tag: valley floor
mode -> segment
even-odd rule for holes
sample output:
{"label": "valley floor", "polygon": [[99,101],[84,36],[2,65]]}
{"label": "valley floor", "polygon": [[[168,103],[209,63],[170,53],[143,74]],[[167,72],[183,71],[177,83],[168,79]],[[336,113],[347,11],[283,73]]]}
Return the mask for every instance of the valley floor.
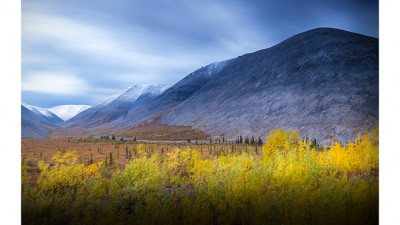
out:
{"label": "valley floor", "polygon": [[202,140],[198,141],[189,139],[176,141],[171,140],[159,141],[135,141],[107,140],[96,138],[63,138],[61,139],[21,139],[21,160],[27,163],[28,167],[28,172],[31,176],[31,182],[34,184],[38,178],[40,173],[38,165],[41,160],[47,163],[55,164],[55,160],[52,157],[58,153],[65,153],[71,151],[75,151],[78,158],[78,162],[82,162],[86,164],[91,160],[92,163],[105,162],[106,158],[109,159],[111,154],[115,164],[120,170],[124,170],[126,165],[130,159],[139,157],[138,152],[139,145],[144,146],[145,151],[151,151],[152,154],[166,154],[178,149],[195,148],[200,152],[203,158],[210,158],[217,154],[229,154],[233,151],[248,152],[256,155],[261,153],[261,146],[240,144],[215,139],[210,142],[210,140]]}

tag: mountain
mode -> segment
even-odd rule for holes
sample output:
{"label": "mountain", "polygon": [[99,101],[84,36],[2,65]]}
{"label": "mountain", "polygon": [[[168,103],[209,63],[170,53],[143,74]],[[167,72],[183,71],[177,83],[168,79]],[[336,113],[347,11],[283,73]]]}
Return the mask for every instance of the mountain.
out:
{"label": "mountain", "polygon": [[22,101],[22,105],[27,109],[34,113],[40,117],[54,124],[58,124],[62,122],[63,122],[63,120],[55,114],[49,110],[44,108],[42,108],[35,106],[30,105],[23,102]]}
{"label": "mountain", "polygon": [[58,105],[60,106],[55,106],[51,108],[48,108],[48,110],[56,115],[64,121],[65,121],[71,118],[81,112],[91,107],[92,106],[86,105]]}
{"label": "mountain", "polygon": [[123,93],[119,93],[112,95],[95,105],[85,110],[66,121],[62,124],[61,125],[61,126],[70,127],[77,127],[84,128],[85,124],[85,118],[92,118],[96,117],[99,111],[104,107],[111,102],[116,98]]}
{"label": "mountain", "polygon": [[124,120],[118,122],[117,125],[120,127],[126,127],[127,125],[131,125],[139,121],[156,115],[170,110],[174,107],[183,102],[203,87],[212,77],[216,75],[228,65],[229,65],[232,60],[224,60],[226,61],[212,63],[193,72],[171,87],[166,90],[145,107],[137,108],[129,111]]}
{"label": "mountain", "polygon": [[28,108],[23,105],[21,105],[21,134],[22,138],[42,138],[47,137],[47,133],[50,131],[55,130],[60,130],[61,128],[53,123],[44,118],[37,113]]}
{"label": "mountain", "polygon": [[213,72],[212,64],[193,72],[160,95],[149,105],[139,110],[131,111],[124,119],[119,122],[120,126],[138,126],[145,123],[155,123],[192,126],[213,135],[233,139],[239,135],[246,136],[265,137],[271,130],[279,128],[288,129],[297,129],[301,135],[316,139],[320,144],[328,144],[334,141],[346,142],[356,139],[358,132],[376,125],[379,119],[378,106],[378,39],[342,30],[329,28],[318,28],[294,36],[272,47],[238,57],[224,63]]}
{"label": "mountain", "polygon": [[62,123],[62,126],[68,128],[89,128],[113,126],[113,124],[125,118],[128,113],[139,109],[145,106],[151,102],[167,88],[167,86],[159,84],[141,84],[139,85],[135,85],[119,95],[113,95],[94,106],[78,114],[72,118]]}

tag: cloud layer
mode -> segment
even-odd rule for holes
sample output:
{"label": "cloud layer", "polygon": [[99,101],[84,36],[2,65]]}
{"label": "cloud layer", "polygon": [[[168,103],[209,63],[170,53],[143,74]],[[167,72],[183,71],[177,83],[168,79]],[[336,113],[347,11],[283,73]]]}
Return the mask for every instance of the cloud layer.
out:
{"label": "cloud layer", "polygon": [[313,28],[326,26],[339,28],[378,37],[378,16],[377,1],[317,1],[311,0],[301,1],[230,1],[224,0],[184,1],[155,0],[139,1],[120,0],[116,1],[73,0],[60,2],[48,0],[22,0],[22,98],[30,104],[46,107],[62,104],[77,104],[77,96],[82,96],[79,100],[80,104],[94,104],[107,96],[133,85],[141,83],[160,83],[171,85],[196,69],[210,63],[235,57],[250,52],[269,47],[297,33]]}
{"label": "cloud layer", "polygon": [[61,74],[57,71],[53,73],[48,71],[37,73],[32,72],[32,73],[22,78],[22,84],[21,86],[23,91],[29,91],[47,93],[51,94],[68,95],[79,95],[86,90],[88,87],[84,80],[78,78],[74,75],[70,74]]}

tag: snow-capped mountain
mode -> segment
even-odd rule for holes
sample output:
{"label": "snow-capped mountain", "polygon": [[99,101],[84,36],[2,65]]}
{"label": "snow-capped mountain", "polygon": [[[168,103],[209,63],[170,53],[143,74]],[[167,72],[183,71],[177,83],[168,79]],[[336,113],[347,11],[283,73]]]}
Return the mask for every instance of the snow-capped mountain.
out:
{"label": "snow-capped mountain", "polygon": [[57,124],[58,124],[64,121],[62,119],[54,113],[51,111],[47,109],[35,106],[30,105],[26,103],[22,102],[22,105],[27,109],[31,111],[39,116],[44,119],[52,123]]}
{"label": "snow-capped mountain", "polygon": [[58,105],[60,106],[56,106],[46,109],[49,111],[55,114],[60,118],[65,121],[71,118],[81,112],[91,107],[90,105]]}
{"label": "snow-capped mountain", "polygon": [[61,130],[62,128],[51,122],[42,116],[41,115],[40,113],[36,112],[34,108],[30,107],[29,109],[23,105],[21,105],[21,137],[24,138],[42,138],[47,137],[48,132],[52,131],[53,130]]}
{"label": "snow-capped mountain", "polygon": [[62,124],[63,127],[74,128],[89,128],[109,125],[110,127],[114,123],[124,118],[128,112],[146,106],[169,87],[159,84],[139,84],[127,89],[126,91],[119,95],[113,95],[102,101],[96,105],[78,114]]}

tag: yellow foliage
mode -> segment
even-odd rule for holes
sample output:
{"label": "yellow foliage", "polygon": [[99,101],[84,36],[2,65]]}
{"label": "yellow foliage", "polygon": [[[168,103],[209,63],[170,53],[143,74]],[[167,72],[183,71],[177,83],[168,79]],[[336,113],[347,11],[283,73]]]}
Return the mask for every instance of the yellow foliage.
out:
{"label": "yellow foliage", "polygon": [[[105,178],[103,170],[107,169],[99,163],[87,166],[77,162],[76,152],[54,155],[55,166],[40,162],[41,173],[37,188],[28,185],[26,171],[22,168],[23,188],[23,217],[28,221],[39,218],[52,218],[47,221],[40,221],[41,224],[111,224],[305,224],[373,224],[377,222],[378,214],[379,139],[377,130],[359,136],[357,140],[344,145],[335,142],[330,148],[318,149],[310,147],[310,143],[303,142],[296,131],[278,129],[270,134],[267,142],[263,147],[261,156],[246,153],[222,155],[202,159],[200,152],[194,148],[177,149],[164,155],[150,155],[145,153],[143,145],[138,146],[139,157],[131,160],[124,171],[115,171],[110,178]],[[74,219],[71,223],[68,219],[72,214]],[[59,217],[63,220],[54,220]]]}
{"label": "yellow foliage", "polygon": [[89,179],[95,179],[100,178],[101,174],[100,168],[102,164],[102,162],[85,167],[83,163],[77,163],[77,157],[76,152],[68,152],[63,155],[59,153],[53,157],[56,163],[52,168],[49,163],[44,163],[42,160],[39,164],[39,167],[42,171],[38,183],[39,188],[43,191],[67,191],[85,182]]}
{"label": "yellow foliage", "polygon": [[294,149],[298,145],[299,141],[299,136],[297,132],[298,131],[287,130],[289,131],[283,131],[282,129],[278,129],[273,131],[269,135],[267,143],[263,146],[263,153],[264,159],[268,161],[268,162],[272,161],[274,157],[279,156],[281,156],[286,157],[289,151]]}

